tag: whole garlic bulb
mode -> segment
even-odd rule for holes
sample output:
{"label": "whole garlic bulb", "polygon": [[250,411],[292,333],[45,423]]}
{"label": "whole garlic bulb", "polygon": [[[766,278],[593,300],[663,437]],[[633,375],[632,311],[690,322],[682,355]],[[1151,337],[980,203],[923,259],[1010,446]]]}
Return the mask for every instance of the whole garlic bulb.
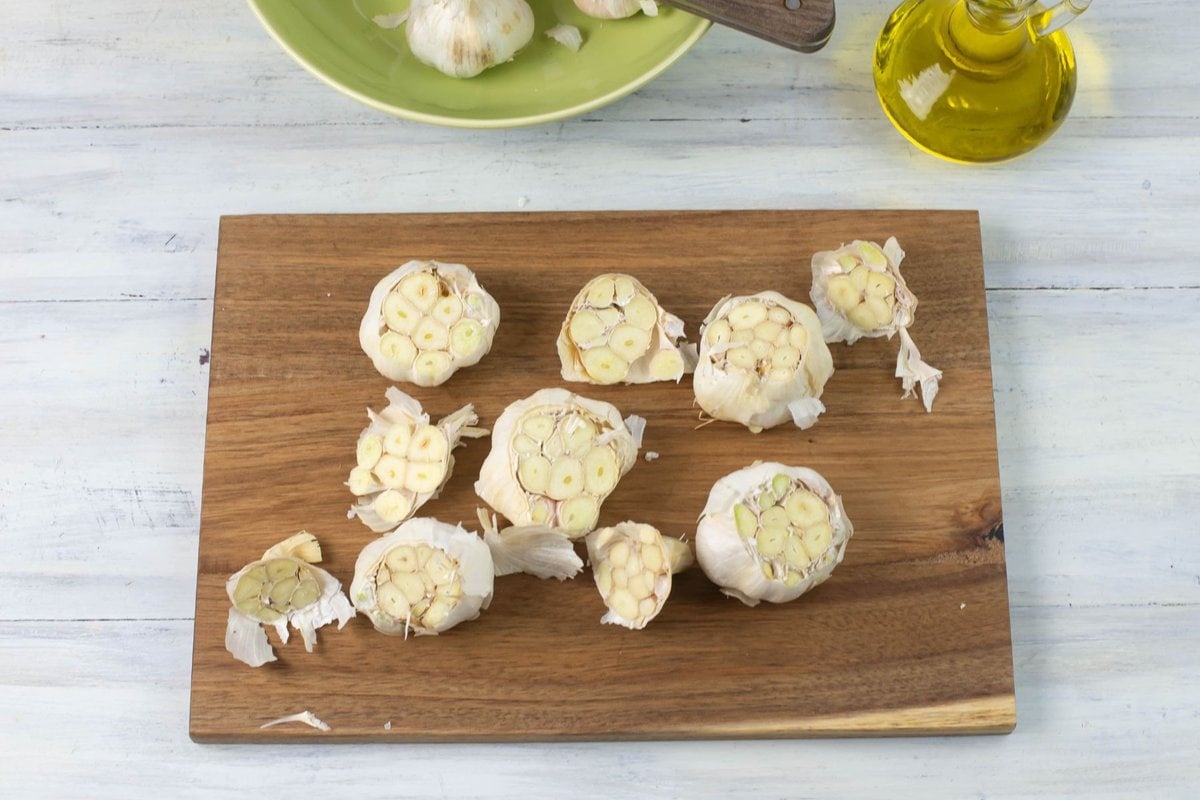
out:
{"label": "whole garlic bulb", "polygon": [[254,667],[277,660],[262,625],[272,625],[282,643],[288,643],[288,623],[300,631],[307,651],[312,652],[316,639],[316,629],[337,620],[339,629],[356,614],[341,590],[340,582],[324,570],[311,565],[322,560],[318,539],[306,532],[301,532],[269,548],[258,561],[248,564],[229,578],[225,586],[232,605],[229,611],[225,641],[226,648],[235,658]]}
{"label": "whole garlic bulb", "polygon": [[618,410],[611,404],[578,396],[564,389],[549,388],[509,405],[493,424],[492,445],[475,486],[477,495],[516,526],[542,525],[564,531],[575,539],[596,527],[600,506],[636,461],[645,421],[634,415],[623,421]]}
{"label": "whole garlic bulb", "polygon": [[604,274],[591,279],[577,295],[569,309],[557,341],[562,373],[564,380],[604,384],[627,383],[634,384],[670,380],[679,381],[683,375],[693,371],[697,358],[695,345],[683,344],[684,325],[681,319],[666,312],[651,292],[634,277],[623,274]]}
{"label": "whole garlic bulb", "polygon": [[671,590],[672,576],[690,566],[694,560],[689,546],[676,538],[662,536],[657,529],[649,525],[626,521],[615,526],[599,529],[586,536],[588,555],[596,585],[609,611],[600,619],[602,623],[615,624],[632,629],[643,629],[662,609]]}
{"label": "whole garlic bulb", "polygon": [[534,30],[534,14],[526,0],[412,0],[407,20],[406,35],[410,49],[419,60],[449,76],[463,78],[472,77],[493,66],[509,61],[531,40]]}
{"label": "whole garlic bulb", "polygon": [[813,470],[771,462],[758,463],[725,476],[713,486],[697,528],[696,553],[703,572],[728,595],[752,606],[763,600],[777,603],[790,601],[827,579],[841,561],[853,529],[840,500],[825,479]]}
{"label": "whole garlic bulb", "polygon": [[478,363],[490,350],[500,319],[500,309],[493,297],[482,288],[473,272],[464,265],[412,260],[404,264],[379,281],[373,291],[359,330],[360,345],[380,373],[391,380],[408,382],[424,387],[440,385],[459,369]]}
{"label": "whole garlic bulb", "polygon": [[618,19],[630,17],[641,11],[648,17],[653,17],[658,15],[658,6],[654,0],[574,0],[575,5],[580,11],[589,16],[602,19]]}
{"label": "whole garlic bulb", "polygon": [[357,498],[349,512],[350,517],[357,517],[374,532],[380,533],[411,517],[427,502],[436,497],[451,475],[455,461],[453,451],[464,437],[477,438],[487,435],[487,430],[475,427],[478,417],[470,403],[433,424],[417,400],[392,386],[384,393],[390,403],[380,413],[367,409],[370,424],[360,433],[356,446],[356,466],[351,470],[346,485]]}
{"label": "whole garlic bulb", "polygon": [[494,568],[490,549],[479,536],[461,527],[429,518],[416,518],[407,521],[392,532],[369,543],[361,552],[356,562],[350,593],[355,608],[369,618],[376,629],[388,635],[436,635],[462,622],[475,619],[490,603],[493,593]]}
{"label": "whole garlic bulb", "polygon": [[801,429],[811,427],[825,408],[819,398],[833,370],[832,356],[822,336],[820,321],[812,309],[771,290],[747,296],[727,296],[716,305],[701,326],[699,360],[693,379],[696,398],[702,409],[714,418],[741,423],[756,433],[790,420]]}
{"label": "whole garlic bulb", "polygon": [[913,396],[915,386],[919,381],[924,407],[930,412],[943,373],[924,362],[907,329],[914,323],[917,298],[909,289],[900,271],[904,253],[895,238],[891,236],[881,248],[873,242],[857,240],[836,250],[817,252],[812,260],[813,281],[811,295],[826,341],[853,344],[860,338],[890,337],[899,332],[900,344],[895,373],[902,381],[905,398]]}

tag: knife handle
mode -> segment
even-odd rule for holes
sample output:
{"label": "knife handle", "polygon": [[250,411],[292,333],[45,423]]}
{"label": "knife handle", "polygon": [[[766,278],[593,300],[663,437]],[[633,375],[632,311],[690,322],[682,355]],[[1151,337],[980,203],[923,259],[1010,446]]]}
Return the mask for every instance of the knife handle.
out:
{"label": "knife handle", "polygon": [[833,30],[835,19],[835,0],[663,0],[669,5],[793,50],[804,52],[815,52],[826,44]]}

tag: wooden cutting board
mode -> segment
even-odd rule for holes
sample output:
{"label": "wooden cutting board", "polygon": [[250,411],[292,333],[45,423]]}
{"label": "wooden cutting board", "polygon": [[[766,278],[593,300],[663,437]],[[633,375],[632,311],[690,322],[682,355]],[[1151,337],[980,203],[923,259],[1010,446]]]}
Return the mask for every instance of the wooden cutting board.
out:
{"label": "wooden cutting board", "polygon": [[[190,734],[203,742],[333,741],[449,741],[836,736],[1007,732],[1015,725],[1013,676],[987,322],[977,213],[951,211],[742,211],[684,212],[230,217],[220,223],[196,606]],[[758,459],[810,466],[831,480],[856,528],[842,564],[828,582],[791,604],[747,607],[720,594],[697,569],[680,575],[664,611],[642,632],[598,624],[604,608],[588,572],[563,584],[519,575],[497,579],[494,603],[480,618],[438,637],[390,638],[375,632],[364,617],[322,629],[312,655],[295,636],[273,663],[253,670],[224,651],[225,578],[287,535],[306,529],[320,537],[329,570],[348,586],[357,554],[374,534],[345,514],[352,498],[344,485],[367,406],[382,408],[387,384],[359,348],[356,331],[372,287],[388,270],[413,257],[470,264],[504,311],[491,355],[434,390],[407,387],[436,418],[472,401],[488,426],[506,405],[542,387],[564,385],[649,419],[644,448],[661,456],[637,464],[601,509],[602,524],[634,519],[689,538],[714,481]],[[687,323],[689,336],[721,296],[770,288],[807,301],[811,253],[859,238],[881,241],[894,234],[908,253],[903,270],[920,303],[913,334],[926,359],[946,372],[932,415],[902,393],[893,372],[897,343],[878,340],[832,346],[836,371],[822,398],[829,411],[807,432],[784,426],[756,435],[732,424],[698,425],[689,383],[597,388],[561,382],[554,341],[569,302],[587,279],[602,271],[630,271]],[[457,451],[456,471],[445,491],[423,513],[476,527],[473,482],[490,444],[484,438]],[[333,728],[327,733],[296,723],[260,730],[263,722],[308,709]]]}

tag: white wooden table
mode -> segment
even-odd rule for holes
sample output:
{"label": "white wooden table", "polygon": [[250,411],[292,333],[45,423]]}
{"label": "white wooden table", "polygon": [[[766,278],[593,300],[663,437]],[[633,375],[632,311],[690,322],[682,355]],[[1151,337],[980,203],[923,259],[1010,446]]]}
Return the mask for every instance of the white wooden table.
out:
{"label": "white wooden table", "polygon": [[[1200,781],[1200,65],[1195,52],[1200,16],[1146,0],[1099,3],[1071,29],[1081,66],[1073,116],[1049,144],[1016,164],[960,168],[918,154],[890,129],[872,93],[868,54],[892,0],[843,0],[833,42],[818,55],[802,56],[717,29],[657,82],[620,103],[566,123],[499,132],[446,130],[392,120],[336,94],[292,63],[237,2],[152,3],[147,0],[0,1],[0,798],[231,795],[273,780],[307,794],[472,797],[650,797],[1195,797]],[[967,207],[982,211],[1006,530],[1019,722],[1011,736],[953,739],[470,746],[200,747],[187,739],[190,651],[217,221],[221,213],[510,210],[543,209],[850,207]]]}

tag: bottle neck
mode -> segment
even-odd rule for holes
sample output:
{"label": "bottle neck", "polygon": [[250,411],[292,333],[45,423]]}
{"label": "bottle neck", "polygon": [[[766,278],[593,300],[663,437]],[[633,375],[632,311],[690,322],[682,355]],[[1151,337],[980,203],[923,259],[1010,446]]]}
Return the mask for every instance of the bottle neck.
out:
{"label": "bottle neck", "polygon": [[1027,23],[1029,9],[1033,0],[959,0],[951,10],[949,21],[949,34],[955,45],[970,59],[988,62],[1004,61],[1019,54],[1031,41]]}

